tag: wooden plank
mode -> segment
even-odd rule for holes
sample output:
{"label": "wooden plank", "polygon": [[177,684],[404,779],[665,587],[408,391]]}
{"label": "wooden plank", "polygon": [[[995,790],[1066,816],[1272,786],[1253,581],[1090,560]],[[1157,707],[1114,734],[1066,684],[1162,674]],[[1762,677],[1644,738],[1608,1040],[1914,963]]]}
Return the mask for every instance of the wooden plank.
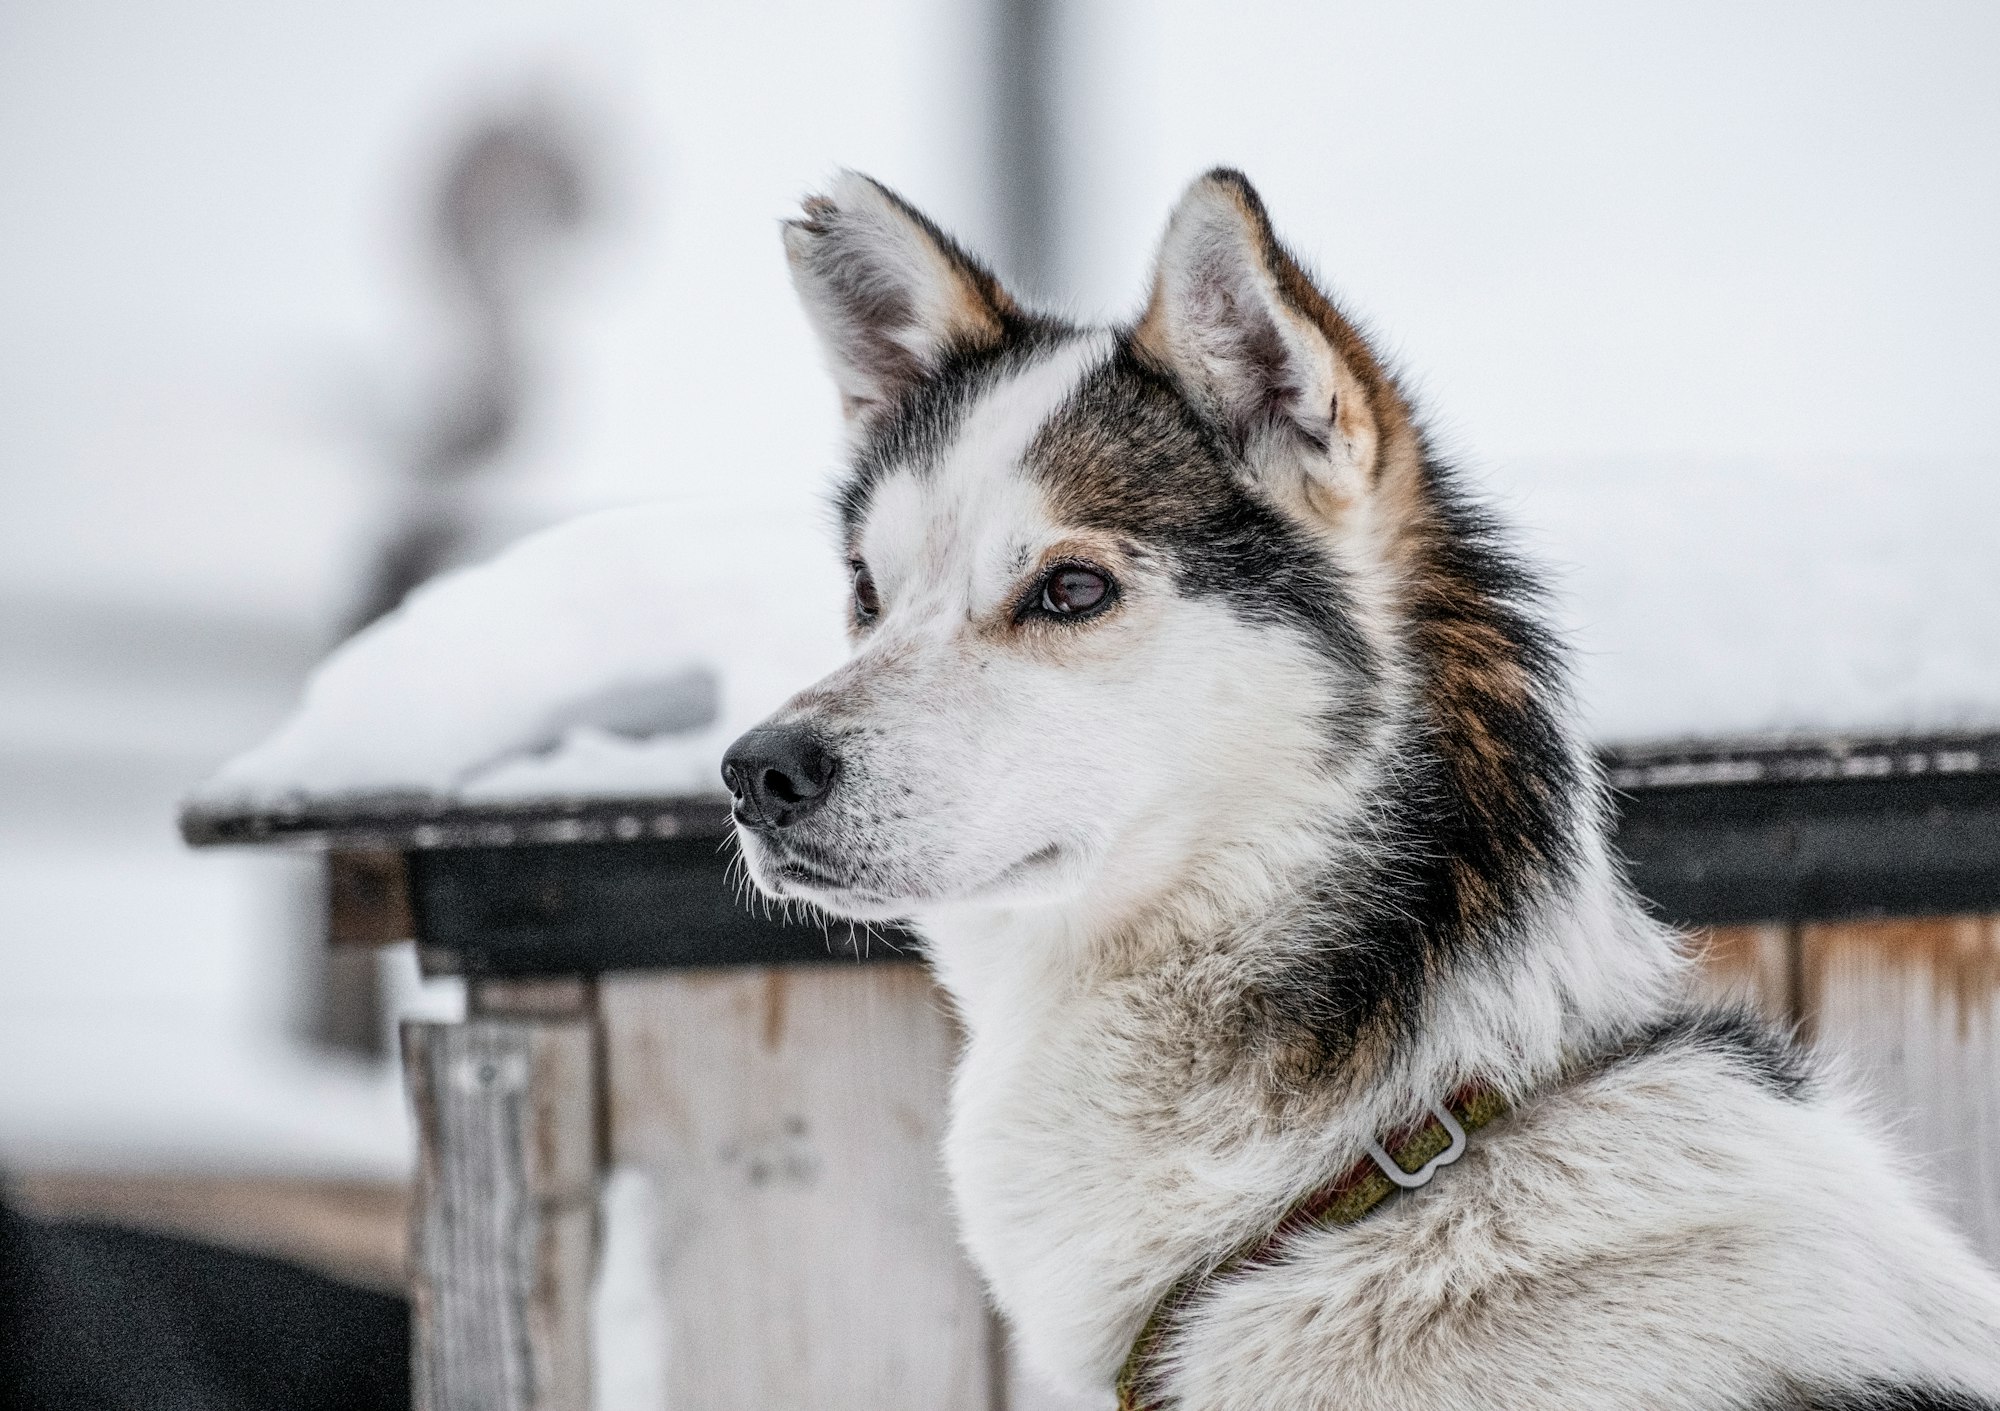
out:
{"label": "wooden plank", "polygon": [[587,1411],[589,1404],[589,1302],[597,1163],[594,1031],[588,1022],[476,1018],[460,1025],[410,1023],[403,1030],[405,1076],[417,1117],[419,1147],[412,1257],[415,1404],[420,1411]]}
{"label": "wooden plank", "polygon": [[614,1162],[643,1169],[659,1191],[661,1234],[657,1253],[670,1407],[692,1411],[767,1411],[771,1407],[869,1407],[873,1411],[997,1408],[1000,1399],[995,1337],[979,1283],[959,1250],[937,1158],[957,1031],[925,972],[911,966],[852,966],[698,971],[607,978],[600,982]]}
{"label": "wooden plank", "polygon": [[1993,1260],[2000,1261],[2000,916],[1809,924],[1802,928],[1803,1009],[1807,1026],[1825,1049],[1842,1061],[1889,1116],[1948,1214]]}
{"label": "wooden plank", "polygon": [[[1630,862],[1635,885],[1663,917],[1681,924],[1753,925],[1780,919],[1832,920],[1871,915],[1919,915],[2000,909],[2000,775],[1935,775],[1872,780],[1667,788],[1624,797],[1617,846]],[[411,893],[427,963],[473,975],[591,973],[640,968],[903,959],[906,937],[844,926],[784,925],[744,901],[726,851],[707,838],[421,849],[408,857]]]}
{"label": "wooden plank", "polygon": [[1933,734],[1828,734],[1816,738],[1784,737],[1630,744],[1599,751],[1610,785],[1621,791],[1696,789],[1722,785],[1812,783],[1845,781],[2000,775],[2000,732],[1976,731]]}
{"label": "wooden plank", "polygon": [[1782,924],[1709,927],[1694,933],[1700,986],[1714,997],[1750,1004],[1771,1021],[1789,1026],[1797,1021],[1797,928]]}
{"label": "wooden plank", "polygon": [[327,939],[334,945],[384,945],[414,939],[417,934],[409,894],[407,867],[400,851],[379,849],[334,850],[327,856]]}
{"label": "wooden plank", "polygon": [[[386,900],[396,889],[371,867],[407,867],[407,900],[428,969],[473,974],[561,974],[648,967],[783,963],[895,954],[860,932],[782,927],[742,906],[721,844],[732,828],[724,796],[473,802],[390,793],[367,798],[307,800],[264,812],[195,806],[183,811],[183,835],[195,845],[313,842],[363,859],[336,879],[336,933],[370,941],[413,929]],[[2000,732],[1910,736],[1849,736],[1675,743],[1601,751],[1619,813],[1615,841],[1641,894],[1667,919],[1686,925],[1755,923],[1779,918],[1828,920],[2000,911]]]}
{"label": "wooden plank", "polygon": [[1615,842],[1637,890],[1664,917],[1682,924],[1736,924],[1781,918],[1835,920],[1976,913],[2000,909],[2000,775],[1967,770],[1799,781],[1706,783],[1698,786],[1623,789],[1617,797],[1618,821]]}
{"label": "wooden plank", "polygon": [[554,975],[643,968],[737,964],[850,963],[856,959],[908,959],[908,954],[871,929],[800,921],[788,925],[745,894],[741,876],[731,874],[732,856],[709,837],[621,842],[517,845],[420,851],[408,859],[418,930],[424,946],[455,956],[455,968],[468,975]]}
{"label": "wooden plank", "polygon": [[541,978],[475,977],[467,982],[467,1011],[470,1016],[529,1019],[589,1019],[594,1013],[594,982],[586,976],[554,976]]}
{"label": "wooden plank", "polygon": [[391,792],[370,797],[325,799],[268,809],[190,805],[183,808],[180,820],[183,839],[195,847],[310,842],[337,849],[398,851],[700,837],[719,839],[730,832],[730,800],[723,794],[669,797],[552,799],[491,803]]}

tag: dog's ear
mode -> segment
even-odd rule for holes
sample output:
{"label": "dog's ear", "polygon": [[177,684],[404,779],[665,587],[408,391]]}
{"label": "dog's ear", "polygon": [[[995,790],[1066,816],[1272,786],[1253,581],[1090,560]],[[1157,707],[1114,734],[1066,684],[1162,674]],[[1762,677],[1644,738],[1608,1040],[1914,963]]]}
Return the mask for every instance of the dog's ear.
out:
{"label": "dog's ear", "polygon": [[[1134,335],[1138,350],[1174,378],[1192,400],[1228,429],[1256,464],[1304,464],[1308,478],[1343,500],[1374,483],[1381,456],[1385,414],[1401,411],[1388,379],[1362,339],[1276,239],[1261,200],[1242,173],[1219,168],[1196,180],[1177,204],[1161,244],[1150,301]],[[1298,455],[1269,456],[1273,436]]]}
{"label": "dog's ear", "polygon": [[861,173],[841,172],[827,194],[806,199],[801,217],[785,224],[784,237],[794,284],[822,344],[851,426],[858,426],[894,406],[908,387],[935,369],[951,352],[991,347],[1002,339],[1005,320],[1018,310],[996,278],[932,222],[890,190]]}

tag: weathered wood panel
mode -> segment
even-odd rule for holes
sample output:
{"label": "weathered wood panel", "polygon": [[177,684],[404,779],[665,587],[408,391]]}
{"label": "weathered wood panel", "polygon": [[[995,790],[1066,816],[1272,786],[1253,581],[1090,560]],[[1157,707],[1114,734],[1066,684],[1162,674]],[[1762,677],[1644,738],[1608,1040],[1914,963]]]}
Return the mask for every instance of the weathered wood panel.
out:
{"label": "weathered wood panel", "polygon": [[1808,1030],[1859,1079],[1917,1156],[1949,1216],[1993,1259],[2000,1262],[2000,916],[1810,924],[1802,927],[1803,1014]]}
{"label": "weathered wood panel", "polygon": [[327,940],[334,945],[385,945],[415,938],[417,933],[409,895],[407,866],[403,853],[384,849],[335,850],[327,856]]}
{"label": "weathered wood panel", "polygon": [[658,1251],[668,1404],[675,1411],[766,1411],[772,1407],[867,1407],[874,1411],[996,1408],[1001,1396],[995,1333],[977,1280],[958,1248],[937,1156],[956,1029],[925,972],[907,965],[684,971],[600,981],[614,1163],[646,1169],[660,1193]]}
{"label": "weathered wood panel", "polygon": [[594,1032],[588,1022],[477,1018],[460,1025],[406,1023],[403,1033],[405,1072],[419,1130],[419,1165],[412,1234],[413,1384],[418,1411],[589,1411],[589,1289],[594,1236],[597,1154]]}
{"label": "weathered wood panel", "polygon": [[1797,1020],[1797,929],[1783,923],[1713,927],[1694,932],[1701,984],[1708,992],[1722,998],[1749,1003],[1773,1022],[1789,1025]]}

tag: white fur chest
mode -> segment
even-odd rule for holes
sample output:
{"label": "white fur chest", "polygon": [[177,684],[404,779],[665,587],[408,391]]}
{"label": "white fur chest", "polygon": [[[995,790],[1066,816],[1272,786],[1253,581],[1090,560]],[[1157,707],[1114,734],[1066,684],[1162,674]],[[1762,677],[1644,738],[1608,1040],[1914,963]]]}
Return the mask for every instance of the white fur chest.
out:
{"label": "white fur chest", "polygon": [[1077,1390],[1103,1390],[1150,1308],[1183,1271],[1262,1227],[1295,1195],[1299,1171],[1326,1136],[1263,1130],[1236,1093],[1186,1086],[1161,1073],[1160,1035],[1145,985],[1080,987],[1065,975],[1045,939],[946,926],[932,939],[932,956],[966,1023],[969,1035],[955,1080],[945,1156],[964,1240],[1040,1372]]}

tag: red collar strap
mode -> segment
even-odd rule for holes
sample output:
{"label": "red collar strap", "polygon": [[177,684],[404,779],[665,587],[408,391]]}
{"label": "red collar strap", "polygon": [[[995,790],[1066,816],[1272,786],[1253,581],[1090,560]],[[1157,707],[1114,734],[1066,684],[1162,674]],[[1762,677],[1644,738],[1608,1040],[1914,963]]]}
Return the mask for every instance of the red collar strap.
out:
{"label": "red collar strap", "polygon": [[1426,1185],[1438,1169],[1457,1160],[1465,1149],[1467,1134],[1494,1121],[1509,1109],[1505,1098],[1488,1084],[1476,1081],[1458,1089],[1444,1104],[1430,1103],[1424,1119],[1389,1134],[1344,1173],[1298,1200],[1269,1233],[1242,1247],[1212,1267],[1186,1275],[1156,1305],[1133,1344],[1117,1379],[1118,1411],[1159,1411],[1163,1406],[1154,1379],[1155,1366],[1172,1325],[1183,1310],[1213,1284],[1232,1275],[1276,1262],[1283,1245],[1299,1231],[1355,1223],[1397,1192]]}

